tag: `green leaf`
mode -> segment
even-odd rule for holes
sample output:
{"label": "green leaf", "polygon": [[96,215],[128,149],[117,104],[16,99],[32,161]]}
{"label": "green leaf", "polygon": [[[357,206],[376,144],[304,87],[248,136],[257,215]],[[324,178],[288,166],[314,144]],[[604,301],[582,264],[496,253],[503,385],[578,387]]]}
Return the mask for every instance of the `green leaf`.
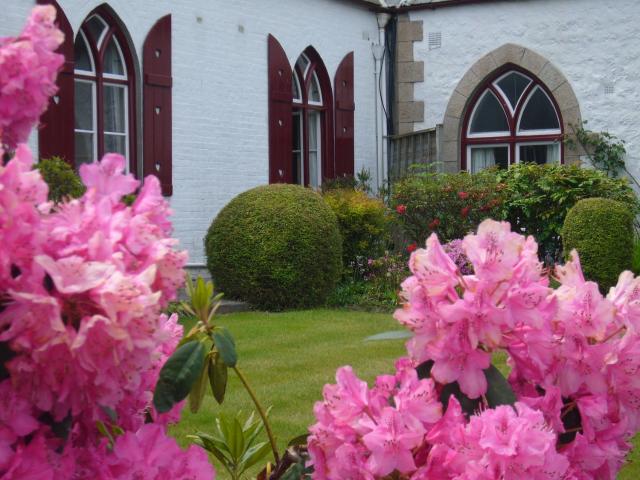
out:
{"label": "green leaf", "polygon": [[160,413],[168,412],[175,404],[183,400],[189,393],[193,385],[198,379],[204,366],[205,356],[205,347],[201,342],[193,341],[180,346],[167,361],[161,370],[154,394],[153,401],[156,410]]}
{"label": "green leaf", "polygon": [[219,329],[213,333],[213,338],[216,346],[224,362],[227,366],[232,368],[236,366],[237,360],[237,353],[235,347],[235,342],[227,329]]}
{"label": "green leaf", "polygon": [[206,392],[206,388],[207,380],[209,375],[210,363],[206,361],[203,369],[202,367],[201,373],[197,381],[193,385],[189,394],[189,401],[190,411],[193,413],[197,413],[202,403],[204,396]]}
{"label": "green leaf", "polygon": [[208,371],[209,381],[212,391],[214,397],[219,404],[222,404],[224,400],[226,390],[228,375],[228,370],[227,366],[223,361],[219,354],[216,351],[215,355],[212,355],[209,362],[209,367]]}
{"label": "green leaf", "polygon": [[244,433],[242,429],[242,426],[237,418],[233,418],[231,422],[229,432],[230,436],[228,440],[229,440],[229,449],[233,457],[236,461],[236,463],[239,463],[243,455],[245,447],[244,440]]}
{"label": "green leaf", "polygon": [[393,340],[410,338],[414,335],[409,331],[403,330],[401,331],[391,331],[378,334],[365,338],[364,342],[365,341],[374,341],[389,340]]}
{"label": "green leaf", "polygon": [[497,368],[493,364],[489,368],[484,370],[484,372],[488,385],[487,391],[485,395],[490,408],[494,408],[499,405],[514,405],[516,401],[516,397],[510,385],[507,380]]}
{"label": "green leaf", "polygon": [[242,470],[248,469],[266,457],[270,453],[271,449],[269,442],[262,442],[257,444],[246,450],[241,462]]}

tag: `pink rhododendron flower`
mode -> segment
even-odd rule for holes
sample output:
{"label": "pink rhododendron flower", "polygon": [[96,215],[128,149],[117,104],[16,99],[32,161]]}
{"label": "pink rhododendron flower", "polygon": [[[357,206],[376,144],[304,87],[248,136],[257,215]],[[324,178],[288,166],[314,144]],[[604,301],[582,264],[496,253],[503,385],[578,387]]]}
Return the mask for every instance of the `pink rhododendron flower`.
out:
{"label": "pink rhododendron flower", "polygon": [[[413,480],[473,480],[518,479],[595,480],[615,478],[630,448],[630,440],[640,429],[640,280],[628,272],[621,274],[617,285],[603,298],[596,284],[585,280],[576,251],[567,264],[554,269],[561,286],[553,290],[538,258],[536,240],[511,232],[509,224],[486,220],[462,241],[458,253],[470,261],[470,272],[462,272],[447,256],[434,234],[427,240],[427,248],[414,251],[409,262],[412,275],[402,283],[403,306],[393,316],[414,334],[407,344],[408,357],[398,361],[396,374],[380,376],[367,394],[350,392],[332,397],[330,410],[323,404],[315,408],[317,423],[311,428],[310,453],[317,478],[389,478],[390,474]],[[508,380],[517,399],[514,406],[501,405],[491,409],[486,372],[493,352],[504,351],[511,371]],[[448,396],[458,388],[466,398],[464,411],[455,396]],[[418,380],[417,365],[431,377]],[[339,387],[327,387],[326,393],[338,391]],[[346,410],[350,415],[335,415]]]}
{"label": "pink rhododendron flower", "polygon": [[63,56],[54,52],[64,40],[63,34],[55,27],[55,8],[51,6],[39,6],[34,8],[31,16],[21,34],[14,38],[0,38],[0,144],[13,149],[20,143],[26,141],[32,128],[47,107],[49,99],[57,90],[55,83],[58,71],[63,62]]}

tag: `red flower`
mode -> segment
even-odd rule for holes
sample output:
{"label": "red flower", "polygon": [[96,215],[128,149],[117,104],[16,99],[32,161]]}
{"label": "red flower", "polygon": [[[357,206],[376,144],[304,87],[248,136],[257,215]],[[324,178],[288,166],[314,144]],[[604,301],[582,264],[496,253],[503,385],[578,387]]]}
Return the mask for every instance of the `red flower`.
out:
{"label": "red flower", "polygon": [[460,192],[458,192],[458,196],[461,200],[465,200],[469,197],[469,193],[462,191]]}
{"label": "red flower", "polygon": [[412,243],[406,247],[406,251],[409,253],[410,253],[414,252],[417,248],[417,245],[414,241],[414,243]]}
{"label": "red flower", "polygon": [[400,215],[404,215],[406,212],[407,207],[403,204],[399,204],[396,208],[396,212]]}
{"label": "red flower", "polygon": [[435,230],[440,224],[440,220],[437,218],[436,218],[430,222],[428,226],[431,230]]}
{"label": "red flower", "polygon": [[469,206],[465,206],[467,207],[462,208],[460,214],[462,218],[467,218],[471,209],[471,207]]}

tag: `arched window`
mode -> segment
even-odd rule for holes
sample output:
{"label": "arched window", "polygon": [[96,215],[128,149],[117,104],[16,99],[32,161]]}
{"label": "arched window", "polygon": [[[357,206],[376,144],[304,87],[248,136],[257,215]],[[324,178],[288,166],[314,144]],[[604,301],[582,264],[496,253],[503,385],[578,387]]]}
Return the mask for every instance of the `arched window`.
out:
{"label": "arched window", "polygon": [[107,153],[119,153],[125,156],[131,165],[135,165],[135,148],[133,131],[135,130],[134,97],[135,93],[133,63],[126,38],[108,13],[98,10],[86,19],[76,36],[74,48],[75,54],[74,80],[75,88],[75,165],[93,162]]}
{"label": "arched window", "polygon": [[523,162],[546,163],[560,163],[562,159],[562,139],[563,135],[562,122],[556,103],[548,89],[532,75],[522,70],[512,68],[493,77],[478,90],[467,111],[462,134],[462,161],[463,167],[474,173],[486,168],[497,166],[504,168],[513,163]]}
{"label": "arched window", "polygon": [[331,118],[331,91],[326,72],[321,61],[313,49],[308,49],[298,57],[292,75],[292,104],[292,164],[293,182],[301,185],[319,188],[324,177],[332,176],[333,172],[326,172],[324,167],[327,158],[332,158],[332,152],[325,151],[332,145],[327,140],[330,129],[329,122]]}

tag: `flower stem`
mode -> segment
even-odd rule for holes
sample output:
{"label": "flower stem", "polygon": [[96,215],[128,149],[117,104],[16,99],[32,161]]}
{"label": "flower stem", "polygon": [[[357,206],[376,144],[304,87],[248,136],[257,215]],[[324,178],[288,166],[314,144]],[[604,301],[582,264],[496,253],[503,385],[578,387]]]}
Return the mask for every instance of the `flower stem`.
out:
{"label": "flower stem", "polygon": [[280,460],[274,436],[265,411],[243,373],[236,367],[232,367],[248,393],[256,407],[264,425],[273,453],[276,465],[279,464]]}

